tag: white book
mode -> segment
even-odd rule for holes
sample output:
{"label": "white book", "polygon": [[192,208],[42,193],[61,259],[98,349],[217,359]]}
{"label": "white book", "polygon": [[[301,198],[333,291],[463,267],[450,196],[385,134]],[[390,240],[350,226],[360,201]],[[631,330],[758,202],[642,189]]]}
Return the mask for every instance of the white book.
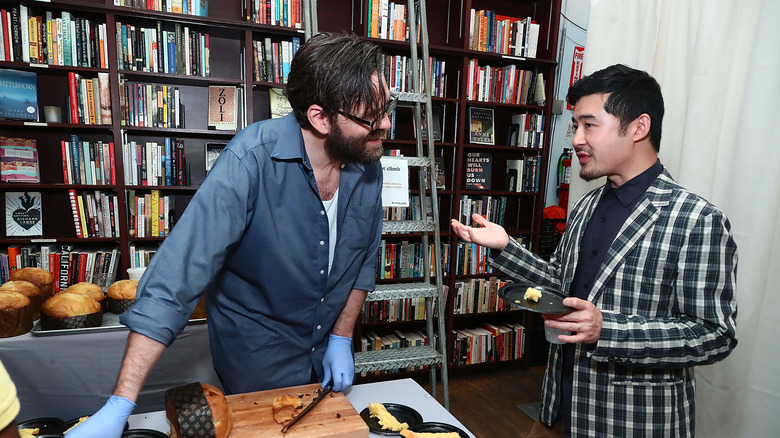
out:
{"label": "white book", "polygon": [[76,21],[70,21],[69,24],[70,29],[69,30],[70,39],[71,45],[70,43],[72,66],[79,66],[78,58],[78,54],[76,40]]}
{"label": "white book", "polygon": [[28,8],[24,5],[19,5],[20,13],[19,15],[21,39],[22,51],[22,62],[28,63],[30,62],[29,43],[29,36],[28,13]]}
{"label": "white book", "polygon": [[184,74],[188,75],[192,75],[191,54],[191,47],[189,43],[190,34],[190,30],[188,26],[184,26],[184,35],[183,39],[184,43],[184,53],[185,69]]}

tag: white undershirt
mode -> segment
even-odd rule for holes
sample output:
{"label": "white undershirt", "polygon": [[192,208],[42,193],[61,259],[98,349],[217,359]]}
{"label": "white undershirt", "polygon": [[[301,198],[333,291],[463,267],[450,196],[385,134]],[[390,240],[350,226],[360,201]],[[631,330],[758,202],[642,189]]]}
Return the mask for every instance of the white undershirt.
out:
{"label": "white undershirt", "polygon": [[325,209],[329,224],[329,251],[328,274],[332,266],[335,249],[335,246],[337,238],[337,222],[338,200],[338,188],[332,198],[327,201],[322,201]]}

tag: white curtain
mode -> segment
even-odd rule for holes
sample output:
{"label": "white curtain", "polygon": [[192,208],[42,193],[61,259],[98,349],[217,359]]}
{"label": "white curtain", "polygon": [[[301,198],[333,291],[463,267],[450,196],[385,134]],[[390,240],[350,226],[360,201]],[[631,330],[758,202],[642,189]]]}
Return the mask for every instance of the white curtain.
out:
{"label": "white curtain", "polygon": [[[731,356],[716,365],[697,367],[696,436],[707,438],[780,437],[780,247],[780,141],[774,130],[780,119],[780,0],[591,0],[584,66],[584,75],[616,63],[621,63],[650,72],[662,85],[666,109],[660,153],[661,161],[677,181],[720,207],[730,219],[739,253],[738,280],[738,346]],[[579,166],[574,159],[570,204],[591,188],[603,184],[603,180],[587,183],[577,177]]]}

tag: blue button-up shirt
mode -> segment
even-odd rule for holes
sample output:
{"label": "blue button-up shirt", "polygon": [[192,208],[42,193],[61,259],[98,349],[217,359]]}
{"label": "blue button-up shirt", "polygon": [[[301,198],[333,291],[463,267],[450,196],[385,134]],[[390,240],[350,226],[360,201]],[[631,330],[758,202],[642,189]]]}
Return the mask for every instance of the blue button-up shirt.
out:
{"label": "blue button-up shirt", "polygon": [[337,213],[338,235],[332,268],[328,275],[329,228],[327,215],[319,196],[310,162],[306,154],[299,124],[290,116],[256,123],[239,132],[222,152],[170,235],[159,248],[141,280],[137,303],[121,317],[121,322],[132,330],[169,345],[185,326],[200,297],[205,294],[213,364],[227,393],[240,393],[309,383],[313,368],[322,380],[322,363],[330,332],[352,288],[373,291],[376,277],[376,256],[381,234],[381,197],[382,171],[379,163],[369,165],[347,164],[341,170]]}

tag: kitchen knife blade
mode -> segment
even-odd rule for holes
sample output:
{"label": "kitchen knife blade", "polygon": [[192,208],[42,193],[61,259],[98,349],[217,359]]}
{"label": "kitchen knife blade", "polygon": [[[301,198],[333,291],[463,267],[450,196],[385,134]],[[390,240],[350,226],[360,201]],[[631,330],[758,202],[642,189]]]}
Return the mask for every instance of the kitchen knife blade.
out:
{"label": "kitchen knife blade", "polygon": [[286,425],[282,428],[281,432],[284,433],[288,430],[303,417],[317,404],[328,394],[332,391],[332,385],[328,385],[324,388],[322,388],[320,394],[295,417]]}

